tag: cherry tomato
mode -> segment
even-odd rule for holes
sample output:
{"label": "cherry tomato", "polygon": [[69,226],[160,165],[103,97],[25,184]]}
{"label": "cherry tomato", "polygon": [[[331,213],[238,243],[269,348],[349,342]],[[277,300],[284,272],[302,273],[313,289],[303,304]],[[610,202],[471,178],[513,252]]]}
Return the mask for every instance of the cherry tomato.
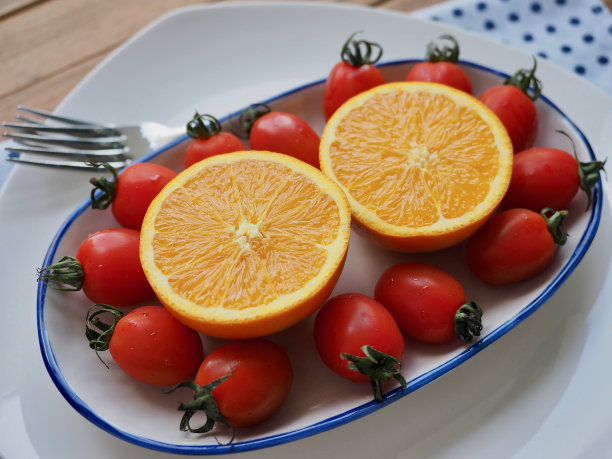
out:
{"label": "cherry tomato", "polygon": [[185,166],[186,168],[208,157],[220,154],[245,150],[243,142],[235,135],[229,132],[221,131],[221,124],[216,118],[210,115],[201,115],[196,112],[195,116],[187,125],[187,134],[194,139],[188,146],[185,155]]}
{"label": "cherry tomato", "polygon": [[405,335],[427,343],[446,343],[458,338],[463,341],[468,341],[475,335],[479,335],[482,328],[481,320],[482,312],[474,303],[466,303],[466,294],[461,284],[451,275],[445,271],[427,264],[415,262],[404,262],[390,267],[381,276],[376,284],[374,297],[390,311]]}
{"label": "cherry tomato", "polygon": [[447,85],[463,91],[472,95],[472,85],[469,77],[457,63],[459,55],[459,46],[456,40],[450,35],[443,35],[439,38],[450,40],[453,47],[438,48],[433,42],[428,45],[426,55],[426,61],[416,64],[408,73],[406,77],[406,81],[418,81],[433,82]]}
{"label": "cherry tomato", "polygon": [[[531,147],[534,143],[538,127],[538,119],[537,112],[534,102],[539,96],[541,91],[541,82],[535,77],[536,63],[534,59],[534,67],[529,70],[521,69],[502,85],[489,88],[483,92],[479,99],[497,115],[508,132],[515,153]],[[533,85],[533,91],[529,92],[529,85]]]}
{"label": "cherry tomato", "polygon": [[[527,208],[538,212],[547,207],[555,209],[562,209],[568,206],[580,188],[587,194],[587,210],[592,200],[592,189],[599,179],[599,172],[604,170],[605,162],[599,161],[582,162],[577,159],[575,148],[573,155],[561,149],[542,147],[534,147],[517,153],[514,157],[512,176],[509,187],[501,204],[503,208]],[[558,132],[569,137],[564,131]]]}
{"label": "cherry tomato", "polygon": [[546,269],[552,263],[556,253],[556,245],[563,245],[568,237],[562,221],[567,215],[567,211],[555,211],[551,209],[545,209],[540,213],[527,209],[518,208],[504,211],[495,215],[482,226],[468,241],[466,247],[466,257],[469,268],[478,278],[487,283],[497,285],[513,283],[532,277]]}
{"label": "cherry tomato", "polygon": [[[204,357],[202,342],[198,333],[180,322],[162,306],[141,306],[124,315],[121,310],[107,305],[97,305],[88,312],[86,334],[90,341],[90,345],[96,352],[109,349],[113,359],[126,374],[139,381],[156,386],[175,385],[194,375],[198,369]],[[115,318],[109,328],[103,330],[99,328],[100,315],[108,312]]]}
{"label": "cherry tomato", "polygon": [[[114,175],[114,181],[108,181],[105,177],[93,178],[89,181],[95,186],[91,194],[92,209],[106,209],[112,202],[112,212],[119,224],[125,227],[140,230],[144,216],[152,200],[170,180],[176,176],[176,172],[163,166],[151,163],[137,163],[128,167],[119,175],[113,167],[107,164],[102,164]],[[97,189],[103,190],[100,195],[94,196]]]}
{"label": "cherry tomato", "polygon": [[84,277],[83,291],[88,298],[96,303],[104,303],[119,307],[133,305],[147,300],[155,296],[144,274],[139,257],[139,249],[140,231],[124,228],[113,228],[99,231],[90,235],[80,244],[76,257],[83,267]]}
{"label": "cherry tomato", "polygon": [[120,307],[138,304],[154,297],[154,293],[145,276],[139,260],[139,246],[140,232],[134,229],[122,228],[112,228],[99,231],[88,235],[77,250],[76,257],[64,257],[56,263],[39,270],[39,278],[53,288],[64,290],[82,290],[89,299],[95,303],[102,303]]}
{"label": "cherry tomato", "polygon": [[[317,314],[314,326],[314,337],[316,348],[323,362],[333,371],[344,378],[354,381],[370,381],[373,385],[375,398],[380,401],[382,397],[380,386],[381,380],[394,378],[405,387],[405,382],[400,372],[401,366],[400,361],[404,355],[404,339],[396,322],[387,309],[377,301],[365,295],[356,293],[349,293],[336,296],[327,301]],[[381,362],[381,365],[374,365],[376,360]]]}
{"label": "cherry tomato", "polygon": [[[194,389],[194,401],[188,405],[183,403],[179,409],[185,411],[181,424],[181,430],[189,430],[195,432],[206,432],[212,429],[215,422],[221,422],[231,430],[233,439],[234,428],[245,427],[257,424],[267,419],[277,411],[289,395],[293,381],[293,372],[290,359],[280,346],[266,339],[253,339],[229,342],[212,351],[201,364],[194,381],[185,381],[176,387],[186,386]],[[196,430],[189,425],[189,419],[200,410],[206,414],[208,423]]]}
{"label": "cherry tomato", "polygon": [[512,175],[509,187],[502,202],[502,207],[507,209],[512,208],[526,208],[538,212],[547,207],[558,209],[563,209],[570,203],[578,191],[580,183],[577,160],[566,151],[554,148],[533,147],[518,153],[514,156]]}
{"label": "cherry tomato", "polygon": [[[323,103],[325,119],[329,119],[338,108],[350,98],[366,90],[385,83],[385,79],[381,71],[374,64],[382,57],[382,48],[378,44],[362,40],[353,40],[354,34],[346,41],[341,52],[341,61],[334,66],[328,76],[324,90]],[[371,54],[375,51],[375,55]]]}
{"label": "cherry tomato", "polygon": [[249,134],[250,149],[276,152],[292,156],[318,168],[319,164],[319,147],[320,139],[317,133],[302,119],[290,113],[279,111],[272,111],[266,104],[253,104],[241,114],[240,121],[243,127]]}

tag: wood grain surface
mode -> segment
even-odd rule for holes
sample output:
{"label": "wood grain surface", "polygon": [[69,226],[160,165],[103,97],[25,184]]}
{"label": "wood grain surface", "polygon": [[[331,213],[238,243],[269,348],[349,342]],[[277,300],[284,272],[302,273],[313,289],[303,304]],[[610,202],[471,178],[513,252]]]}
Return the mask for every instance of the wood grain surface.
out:
{"label": "wood grain surface", "polygon": [[[15,107],[20,104],[49,110],[53,110],[76,84],[113,50],[135,33],[152,21],[170,10],[188,5],[214,3],[208,0],[0,0],[0,60],[2,67],[0,74],[0,121],[11,121],[16,114]],[[351,3],[408,12],[436,4],[446,0],[351,0],[340,3]],[[610,7],[612,0],[605,0],[606,6]]]}

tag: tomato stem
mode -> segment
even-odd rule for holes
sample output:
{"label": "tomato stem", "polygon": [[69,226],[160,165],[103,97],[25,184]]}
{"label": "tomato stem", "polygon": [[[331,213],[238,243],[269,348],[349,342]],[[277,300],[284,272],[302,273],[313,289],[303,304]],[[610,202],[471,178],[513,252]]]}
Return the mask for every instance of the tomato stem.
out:
{"label": "tomato stem", "polygon": [[457,63],[459,56],[459,45],[456,39],[450,35],[441,35],[438,39],[449,40],[452,44],[452,46],[445,46],[442,48],[438,47],[435,42],[431,42],[427,45],[425,58],[430,62],[444,62]]}
{"label": "tomato stem", "polygon": [[483,311],[475,302],[469,302],[460,307],[455,314],[455,334],[460,341],[467,342],[472,340],[473,336],[479,336],[483,327],[481,318],[482,320]]}
{"label": "tomato stem", "polygon": [[357,371],[362,374],[366,375],[369,379],[374,395],[375,401],[382,402],[382,394],[381,381],[395,379],[404,388],[407,386],[406,381],[400,372],[401,368],[401,362],[393,356],[386,354],[375,349],[368,345],[364,345],[361,349],[366,357],[361,357],[346,353],[340,353],[343,359],[349,360],[348,367],[352,370]]}
{"label": "tomato stem", "polygon": [[341,50],[341,60],[348,64],[357,67],[364,65],[374,64],[379,61],[383,53],[382,47],[376,43],[363,40],[354,40],[353,38],[360,32],[358,31],[351,35],[344,44]]}
{"label": "tomato stem", "polygon": [[211,115],[207,114],[199,114],[196,110],[194,117],[187,123],[186,130],[188,135],[194,139],[203,138],[209,138],[219,133],[222,129],[221,125],[218,119]]}
{"label": "tomato stem", "polygon": [[[228,445],[233,442],[235,435],[234,428],[231,424],[220,412],[215,398],[212,391],[231,376],[231,372],[203,386],[198,384],[192,380],[184,381],[169,389],[166,393],[169,393],[181,387],[187,387],[191,388],[194,394],[193,400],[189,402],[180,404],[178,410],[185,412],[180,421],[180,430],[195,433],[205,433],[210,431],[214,426],[216,422],[220,422],[226,426],[231,432],[231,437],[228,443],[222,444],[215,436],[215,438],[220,445]],[[190,420],[198,411],[203,411],[206,416],[206,422],[201,427],[195,428],[191,427]]]}
{"label": "tomato stem", "polygon": [[84,272],[81,264],[75,257],[65,256],[55,263],[46,267],[37,269],[38,280],[43,282],[53,289],[63,291],[76,291],[81,290],[84,280]]}
{"label": "tomato stem", "polygon": [[575,144],[572,138],[565,132],[561,130],[555,131],[566,136],[571,141],[574,156],[577,162],[580,188],[587,194],[587,205],[585,211],[589,209],[593,199],[592,190],[599,179],[601,170],[605,173],[605,164],[607,160],[602,161],[596,160],[588,162],[583,162],[579,160],[577,153]]}
{"label": "tomato stem", "polygon": [[[89,341],[89,347],[95,351],[100,361],[108,368],[108,366],[100,356],[98,352],[108,350],[111,338],[119,321],[124,315],[123,311],[111,305],[98,303],[94,305],[88,310],[86,318],[86,336]],[[111,314],[112,322],[108,323],[102,320],[99,316]]]}
{"label": "tomato stem", "polygon": [[567,210],[558,211],[551,208],[545,208],[540,213],[545,220],[549,231],[557,245],[563,245],[567,241],[568,233],[563,224],[564,220],[569,214]]}
{"label": "tomato stem", "polygon": [[[535,57],[533,57],[533,67],[530,69],[520,69],[503,83],[506,85],[513,85],[519,89],[533,101],[537,100],[541,94],[542,86],[541,82],[535,75],[537,64]],[[531,92],[529,88],[533,85]]]}
{"label": "tomato stem", "polygon": [[232,128],[232,133],[241,138],[248,138],[253,125],[258,119],[272,111],[272,110],[266,103],[256,103],[250,105],[239,114],[237,121],[239,130],[237,131]]}
{"label": "tomato stem", "polygon": [[[116,169],[108,163],[104,162],[99,163],[95,162],[88,162],[91,166],[96,167],[102,166],[113,175],[113,180],[109,181],[106,177],[102,176],[98,177],[92,177],[89,181],[94,187],[91,192],[90,199],[91,197],[91,209],[107,209],[112,202],[116,194],[117,188],[118,173]],[[97,197],[96,194],[98,190],[102,191]]]}
{"label": "tomato stem", "polygon": [[580,188],[587,194],[587,205],[585,211],[589,209],[593,199],[593,188],[599,180],[601,170],[605,173],[605,166],[606,160],[602,161],[596,160],[588,162],[582,162],[577,159],[580,182]]}

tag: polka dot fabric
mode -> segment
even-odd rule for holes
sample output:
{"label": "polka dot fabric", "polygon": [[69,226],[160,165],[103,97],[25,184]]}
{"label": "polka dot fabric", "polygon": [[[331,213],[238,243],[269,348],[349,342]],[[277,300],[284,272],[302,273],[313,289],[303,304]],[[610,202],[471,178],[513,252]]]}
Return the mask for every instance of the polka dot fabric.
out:
{"label": "polka dot fabric", "polygon": [[457,0],[443,3],[419,12],[418,16],[458,26],[490,37],[507,44],[526,51],[539,58],[544,58],[585,78],[606,91],[612,94],[612,15],[600,0]]}

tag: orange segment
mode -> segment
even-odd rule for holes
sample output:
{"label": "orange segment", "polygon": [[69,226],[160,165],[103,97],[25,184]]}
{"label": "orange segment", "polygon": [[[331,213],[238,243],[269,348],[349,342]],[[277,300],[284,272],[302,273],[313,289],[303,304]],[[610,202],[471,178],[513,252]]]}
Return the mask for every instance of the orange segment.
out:
{"label": "orange segment", "polygon": [[200,162],[181,173],[166,186],[150,205],[142,226],[140,256],[145,273],[161,302],[179,319],[200,332],[220,338],[245,338],[268,335],[293,325],[315,311],[331,293],[340,274],[347,250],[350,230],[350,208],[344,194],[337,185],[318,170],[294,158],[276,153],[251,151],[218,155]]}
{"label": "orange segment", "polygon": [[347,195],[356,221],[383,246],[394,250],[412,252],[437,250],[458,243],[474,232],[499,203],[507,188],[511,174],[513,151],[507,132],[495,114],[475,98],[463,92],[440,84],[420,82],[397,82],[379,86],[354,97],[345,103],[328,122],[321,138],[320,155],[321,169],[338,183]]}

